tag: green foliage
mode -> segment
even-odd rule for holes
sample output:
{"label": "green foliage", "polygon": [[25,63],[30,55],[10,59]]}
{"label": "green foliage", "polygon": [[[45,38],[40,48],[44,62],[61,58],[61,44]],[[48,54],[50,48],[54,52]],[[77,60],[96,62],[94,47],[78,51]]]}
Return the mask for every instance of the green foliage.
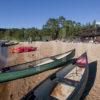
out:
{"label": "green foliage", "polygon": [[90,25],[90,23],[86,23],[86,25],[81,25],[83,24],[70,20],[66,20],[63,16],[59,16],[57,19],[53,18],[49,18],[47,22],[44,24],[42,29],[32,28],[25,29],[25,28],[20,29],[16,28],[8,29],[0,29],[0,39],[16,40],[21,41],[25,41],[29,40],[30,36],[31,37],[33,41],[42,40],[43,40],[45,36],[46,38],[46,40],[64,39],[72,38],[81,33],[85,31],[91,30],[95,30],[96,28],[96,23],[95,19]]}

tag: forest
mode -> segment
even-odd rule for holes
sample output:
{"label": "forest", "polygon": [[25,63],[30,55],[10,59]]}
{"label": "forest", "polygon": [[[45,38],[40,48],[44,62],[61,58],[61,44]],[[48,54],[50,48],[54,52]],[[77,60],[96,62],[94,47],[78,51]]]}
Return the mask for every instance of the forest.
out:
{"label": "forest", "polygon": [[30,37],[32,40],[33,41],[38,41],[49,40],[53,40],[60,39],[58,40],[65,39],[73,39],[77,37],[77,35],[78,35],[84,32],[85,31],[90,30],[94,30],[96,27],[96,22],[95,20],[92,22],[91,23],[89,22],[85,24],[81,24],[81,23],[75,21],[69,20],[62,16],[57,17],[59,18],[49,18],[45,24],[43,25],[41,29],[35,28],[37,27],[27,28],[20,28],[22,29],[16,28],[12,28],[8,29],[4,28],[0,28],[0,39],[14,40],[21,41],[28,41]]}

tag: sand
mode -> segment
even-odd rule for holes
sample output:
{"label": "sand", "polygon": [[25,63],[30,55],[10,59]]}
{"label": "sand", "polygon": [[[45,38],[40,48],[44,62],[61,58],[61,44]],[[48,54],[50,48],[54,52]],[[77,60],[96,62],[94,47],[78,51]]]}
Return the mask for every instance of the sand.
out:
{"label": "sand", "polygon": [[[70,43],[58,41],[51,41],[49,42],[35,42],[31,44],[30,45],[38,47],[38,50],[33,52],[27,53],[17,54],[13,54],[11,51],[11,49],[15,46],[8,48],[8,53],[7,66],[10,65],[14,65],[16,64],[25,62],[30,61],[37,59],[44,58],[42,57],[47,57],[53,55],[54,55],[68,51],[75,48],[76,49],[76,53],[75,57],[77,57],[84,52],[87,51],[88,56],[89,60],[89,63],[91,63],[91,65],[95,64],[90,62],[98,61],[97,62],[97,66],[90,67],[89,80],[87,86],[89,89],[87,87],[85,93],[83,97],[87,97],[84,99],[89,100],[100,100],[100,94],[99,96],[100,90],[100,78],[99,80],[100,72],[100,44],[84,43]],[[47,77],[59,69],[54,69],[56,70],[51,70],[43,72],[39,74],[24,78],[23,79],[19,79],[12,81],[0,84],[0,100],[20,100],[20,98],[33,88],[43,80]],[[28,43],[21,43],[17,46],[22,45],[28,45]]]}

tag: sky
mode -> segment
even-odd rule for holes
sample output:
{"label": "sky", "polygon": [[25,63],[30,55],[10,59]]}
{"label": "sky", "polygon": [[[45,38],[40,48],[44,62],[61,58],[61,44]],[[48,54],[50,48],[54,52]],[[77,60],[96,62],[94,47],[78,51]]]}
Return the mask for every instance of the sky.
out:
{"label": "sky", "polygon": [[42,26],[46,23],[48,19],[54,17],[54,18],[58,18],[59,16],[63,16],[67,19],[73,20],[77,22],[82,22],[80,23],[84,24],[88,22],[92,22],[91,21],[95,20],[99,22],[100,22],[100,0],[0,0],[0,27],[3,28],[29,28],[33,27],[42,28]]}

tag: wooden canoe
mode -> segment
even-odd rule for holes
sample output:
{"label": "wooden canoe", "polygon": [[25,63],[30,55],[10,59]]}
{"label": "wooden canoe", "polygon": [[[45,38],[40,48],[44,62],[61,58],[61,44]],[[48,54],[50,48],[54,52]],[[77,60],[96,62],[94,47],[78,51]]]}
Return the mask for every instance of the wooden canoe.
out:
{"label": "wooden canoe", "polygon": [[[86,84],[88,77],[88,63],[85,65],[81,66],[82,64],[71,63],[67,65],[63,68],[57,71],[57,72],[50,76],[46,79],[33,89],[27,94],[21,99],[23,100],[79,100],[82,95],[83,92],[86,85]],[[83,62],[83,58],[81,61]],[[74,61],[76,60],[72,60],[72,62]]]}

